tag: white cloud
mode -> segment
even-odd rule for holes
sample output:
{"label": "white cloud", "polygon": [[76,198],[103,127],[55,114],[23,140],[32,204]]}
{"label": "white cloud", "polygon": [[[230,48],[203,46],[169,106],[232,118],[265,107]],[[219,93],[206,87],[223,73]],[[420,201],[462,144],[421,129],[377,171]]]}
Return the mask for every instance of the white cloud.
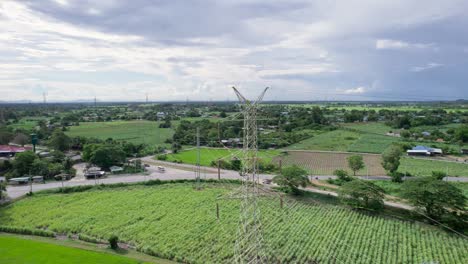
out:
{"label": "white cloud", "polygon": [[411,68],[410,67],[410,71],[415,72],[419,72],[435,68],[441,67],[444,65],[442,64],[432,62],[422,66],[415,66]]}
{"label": "white cloud", "polygon": [[66,0],[54,0],[56,3],[62,6],[68,6],[69,4],[70,3]]}
{"label": "white cloud", "polygon": [[[267,86],[296,89],[297,93],[287,93],[272,89],[271,94],[283,99],[305,99],[303,95],[312,89],[318,94],[337,91],[335,87],[350,87],[354,84],[369,83],[376,79],[382,79],[381,88],[361,87],[339,91],[348,94],[360,94],[385,88],[385,78],[393,78],[385,67],[394,62],[383,52],[376,58],[368,55],[369,39],[376,40],[375,49],[437,49],[437,45],[418,40],[375,39],[375,36],[388,36],[388,32],[397,33],[401,30],[415,30],[419,26],[463,13],[463,3],[458,0],[444,2],[429,0],[425,2],[425,8],[420,8],[420,0],[396,0],[389,2],[368,0],[335,2],[294,0],[267,2],[258,0],[238,1],[220,1],[213,5],[190,2],[179,4],[175,1],[163,1],[157,6],[150,1],[124,1],[102,0],[98,1],[58,0],[58,4],[51,1],[20,1],[0,0],[0,82],[0,94],[12,99],[23,99],[26,93],[32,94],[35,88],[50,90],[49,96],[58,100],[96,94],[104,100],[144,98],[144,93],[157,94],[161,100],[183,99],[187,96],[194,100],[207,98],[225,99],[229,85],[236,84],[248,91]],[[418,71],[439,65],[426,65],[412,69]],[[14,94],[11,89],[22,90]]]}
{"label": "white cloud", "polygon": [[348,89],[343,90],[343,93],[346,94],[362,94],[366,92],[366,88],[362,86],[359,87]]}
{"label": "white cloud", "polygon": [[376,49],[391,49],[395,50],[404,49],[426,49],[431,48],[436,49],[436,47],[434,43],[411,43],[398,40],[382,39],[378,39],[376,42]]}

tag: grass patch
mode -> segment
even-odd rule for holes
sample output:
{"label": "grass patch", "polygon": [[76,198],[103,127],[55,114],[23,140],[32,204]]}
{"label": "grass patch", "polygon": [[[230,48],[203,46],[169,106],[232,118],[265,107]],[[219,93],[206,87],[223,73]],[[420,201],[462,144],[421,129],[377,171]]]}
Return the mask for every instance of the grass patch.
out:
{"label": "grass patch", "polygon": [[362,134],[360,138],[352,144],[348,146],[347,150],[351,152],[374,153],[381,153],[393,143],[401,140],[398,138],[389,136],[373,134]]}
{"label": "grass patch", "polygon": [[361,132],[379,134],[385,135],[384,134],[390,131],[395,131],[395,129],[391,128],[391,127],[384,124],[385,123],[377,122],[369,122],[367,123],[349,123],[343,124],[344,127],[350,129],[356,130]]}
{"label": "grass patch", "polygon": [[468,177],[468,164],[459,163],[442,161],[420,158],[405,157],[401,159],[401,163],[398,171],[403,172],[409,172],[413,175],[418,176],[431,176],[433,171],[437,171],[448,172],[448,176],[459,176]]}
{"label": "grass patch", "polygon": [[[240,157],[242,150],[240,149],[229,149],[207,148],[200,148],[200,164],[203,166],[210,166],[211,162],[223,158],[227,161],[229,161],[234,157]],[[192,149],[181,151],[175,154],[167,154],[167,161],[176,162],[180,162],[188,164],[196,164],[197,160],[197,149],[193,148]],[[258,157],[262,160],[268,163],[271,162],[274,157],[280,154],[280,150],[258,150]]]}
{"label": "grass patch", "polygon": [[19,263],[26,264],[46,264],[50,263],[59,264],[75,264],[89,263],[112,264],[133,264],[142,263],[142,262],[124,257],[110,254],[96,252],[75,248],[68,247],[54,244],[15,237],[10,236],[0,235],[0,263],[7,264],[15,264]]}
{"label": "grass patch", "polygon": [[329,132],[323,133],[305,140],[301,141],[286,148],[286,149],[297,150],[316,150],[339,151],[347,151],[349,146],[351,145],[359,139],[361,135],[359,133],[352,131],[339,130],[335,130]]}
{"label": "grass patch", "polygon": [[66,133],[70,137],[78,136],[94,138],[98,138],[104,140],[108,138],[112,138],[119,141],[125,141],[133,143],[143,143],[151,145],[166,145],[165,140],[172,137],[174,133],[173,128],[158,128],[161,121],[157,122],[147,121],[114,121],[110,122],[84,122],[77,126],[72,126]]}

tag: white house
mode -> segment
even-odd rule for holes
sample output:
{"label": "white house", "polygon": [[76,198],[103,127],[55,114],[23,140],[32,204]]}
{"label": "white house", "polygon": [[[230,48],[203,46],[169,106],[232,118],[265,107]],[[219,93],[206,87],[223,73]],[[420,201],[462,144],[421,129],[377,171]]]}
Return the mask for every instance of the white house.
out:
{"label": "white house", "polygon": [[444,152],[440,149],[436,148],[432,148],[424,146],[417,146],[408,151],[407,149],[407,154],[409,155],[416,156],[418,155],[427,156],[442,155],[443,153]]}

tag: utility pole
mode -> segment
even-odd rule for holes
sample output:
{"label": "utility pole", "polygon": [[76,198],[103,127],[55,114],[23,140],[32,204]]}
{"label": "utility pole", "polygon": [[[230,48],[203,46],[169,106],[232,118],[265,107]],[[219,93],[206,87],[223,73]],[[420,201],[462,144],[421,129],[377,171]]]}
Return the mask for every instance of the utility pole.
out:
{"label": "utility pole", "polygon": [[43,92],[43,103],[44,105],[47,103],[47,99],[46,96],[47,98],[47,93],[45,92]]}
{"label": "utility pole", "polygon": [[148,93],[146,93],[146,104],[148,104]]}
{"label": "utility pole", "polygon": [[0,108],[0,124],[3,124],[5,120],[4,119],[4,109],[2,108]]}
{"label": "utility pole", "polygon": [[247,99],[234,87],[233,88],[242,106],[242,111],[244,116],[243,139],[243,148],[241,160],[242,167],[240,175],[242,179],[241,194],[240,215],[240,219],[235,247],[234,257],[236,263],[250,263],[254,264],[267,262],[263,248],[260,215],[260,210],[258,205],[259,187],[259,180],[257,158],[258,145],[257,138],[257,113],[258,105],[262,100],[269,87],[265,88],[256,101],[251,101]]}
{"label": "utility pole", "polygon": [[199,127],[197,127],[196,132],[197,153],[196,173],[196,189],[199,190],[201,189],[200,176],[200,142]]}

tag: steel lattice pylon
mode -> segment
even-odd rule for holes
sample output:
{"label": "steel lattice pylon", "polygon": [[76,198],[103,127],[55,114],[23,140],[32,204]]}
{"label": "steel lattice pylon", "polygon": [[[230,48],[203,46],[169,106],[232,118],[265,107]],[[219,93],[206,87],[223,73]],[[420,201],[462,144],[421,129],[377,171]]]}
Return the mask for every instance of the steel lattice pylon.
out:
{"label": "steel lattice pylon", "polygon": [[240,219],[237,237],[235,247],[235,259],[236,263],[265,263],[265,257],[262,242],[262,234],[260,216],[260,210],[258,206],[259,186],[259,182],[257,156],[258,145],[257,138],[257,108],[268,88],[267,86],[256,101],[247,100],[234,86],[233,88],[243,108],[244,121],[243,150],[241,159],[242,165],[241,171],[242,185],[239,195],[241,200],[240,209]]}

